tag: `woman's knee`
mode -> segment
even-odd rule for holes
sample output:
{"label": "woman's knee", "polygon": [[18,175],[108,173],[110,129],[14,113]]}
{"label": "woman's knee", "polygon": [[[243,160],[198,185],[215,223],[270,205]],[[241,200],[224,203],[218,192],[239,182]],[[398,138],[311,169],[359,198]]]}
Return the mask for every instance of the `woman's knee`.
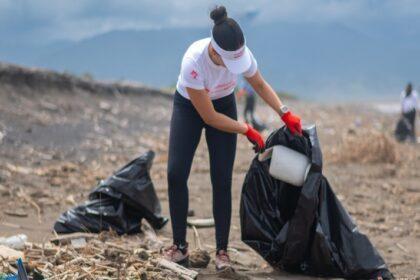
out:
{"label": "woman's knee", "polygon": [[189,177],[184,174],[186,172],[182,172],[179,168],[173,167],[168,167],[167,178],[169,187],[171,188],[186,185],[186,183],[188,178]]}

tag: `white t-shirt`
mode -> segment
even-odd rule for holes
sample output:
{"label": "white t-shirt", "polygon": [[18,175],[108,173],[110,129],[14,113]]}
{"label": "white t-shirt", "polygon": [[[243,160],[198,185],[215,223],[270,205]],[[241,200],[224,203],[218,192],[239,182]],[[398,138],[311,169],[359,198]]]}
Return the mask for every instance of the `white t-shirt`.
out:
{"label": "white t-shirt", "polygon": [[401,101],[402,111],[403,113],[407,113],[415,109],[417,109],[417,101],[418,95],[416,91],[414,89],[411,94],[412,95],[406,96],[406,92],[404,90],[401,94]]}
{"label": "white t-shirt", "polygon": [[[232,93],[237,83],[237,75],[232,73],[225,67],[217,65],[212,61],[208,52],[208,48],[211,38],[206,38],[197,41],[190,45],[183,57],[182,61],[181,68],[176,87],[178,92],[187,99],[189,98],[186,87],[199,90],[205,89],[212,100],[218,99],[226,96]],[[257,71],[257,63],[251,52],[251,67],[245,72],[242,75],[246,77],[252,77]]]}

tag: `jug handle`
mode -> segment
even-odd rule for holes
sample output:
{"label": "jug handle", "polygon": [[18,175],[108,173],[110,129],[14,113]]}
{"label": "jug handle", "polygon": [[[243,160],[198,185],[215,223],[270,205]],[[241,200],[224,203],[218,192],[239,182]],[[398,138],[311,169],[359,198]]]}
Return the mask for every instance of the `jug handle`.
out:
{"label": "jug handle", "polygon": [[264,152],[258,155],[258,159],[260,162],[265,161],[271,158],[272,157],[273,147],[266,149]]}

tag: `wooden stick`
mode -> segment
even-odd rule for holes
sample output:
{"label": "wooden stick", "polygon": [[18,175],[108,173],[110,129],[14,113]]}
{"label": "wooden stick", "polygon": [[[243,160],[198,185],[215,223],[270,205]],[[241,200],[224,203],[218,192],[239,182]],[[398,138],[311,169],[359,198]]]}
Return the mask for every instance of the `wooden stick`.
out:
{"label": "wooden stick", "polygon": [[196,247],[201,250],[202,248],[200,239],[199,234],[195,226],[194,225],[192,226],[194,233],[194,237],[195,237],[194,239],[196,243]]}
{"label": "wooden stick", "polygon": [[157,262],[159,266],[163,267],[176,273],[183,279],[188,280],[193,280],[197,278],[198,274],[198,272],[186,268],[173,262],[160,258]]}
{"label": "wooden stick", "polygon": [[38,221],[41,225],[42,221],[41,214],[42,211],[39,205],[29,196],[24,192],[23,188],[20,188],[18,193],[17,194],[18,197],[23,199],[25,201],[30,204],[36,209],[38,218]]}

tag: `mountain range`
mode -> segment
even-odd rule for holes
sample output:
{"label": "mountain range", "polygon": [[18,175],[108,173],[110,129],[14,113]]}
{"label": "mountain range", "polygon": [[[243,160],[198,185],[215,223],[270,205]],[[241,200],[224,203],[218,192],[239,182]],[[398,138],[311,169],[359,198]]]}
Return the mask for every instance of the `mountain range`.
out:
{"label": "mountain range", "polygon": [[[334,23],[317,24],[276,22],[264,25],[244,25],[247,43],[257,60],[260,69],[266,79],[277,89],[291,93],[303,99],[322,101],[343,100],[388,99],[397,98],[399,93],[408,81],[420,82],[420,28],[411,28],[410,24],[392,24],[354,28]],[[134,80],[155,87],[170,87],[176,83],[182,56],[189,45],[196,40],[209,36],[209,28],[173,28],[150,30],[125,30],[113,31],[75,42],[71,41],[25,43],[0,41],[0,60],[25,65],[42,67],[79,74],[88,73],[98,79],[125,80]]]}

